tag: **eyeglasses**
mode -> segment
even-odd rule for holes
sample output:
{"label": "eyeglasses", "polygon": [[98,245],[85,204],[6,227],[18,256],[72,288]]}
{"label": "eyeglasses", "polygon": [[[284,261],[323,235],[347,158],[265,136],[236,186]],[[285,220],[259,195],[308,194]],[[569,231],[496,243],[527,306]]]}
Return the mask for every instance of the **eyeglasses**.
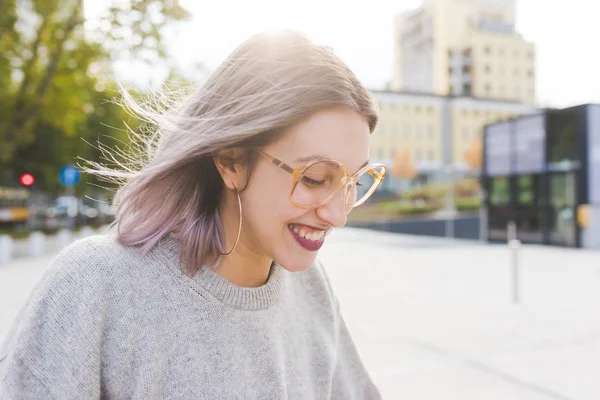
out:
{"label": "eyeglasses", "polygon": [[381,183],[386,173],[386,168],[381,164],[372,164],[364,166],[357,172],[351,175],[342,163],[332,160],[320,158],[311,161],[305,166],[298,168],[293,168],[284,162],[263,151],[256,150],[256,152],[292,176],[293,182],[289,197],[292,204],[300,208],[309,209],[317,208],[329,202],[339,190],[344,190],[346,213],[348,213],[354,208],[364,203],[375,191]]}

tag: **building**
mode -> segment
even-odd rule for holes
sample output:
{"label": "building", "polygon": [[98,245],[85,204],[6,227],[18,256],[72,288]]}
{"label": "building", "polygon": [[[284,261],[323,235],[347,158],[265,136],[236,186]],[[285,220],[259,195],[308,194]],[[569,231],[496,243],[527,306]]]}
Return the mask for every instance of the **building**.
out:
{"label": "building", "polygon": [[535,45],[525,40],[515,29],[516,0],[426,0],[420,8],[398,15],[395,21],[394,56],[394,74],[389,89],[399,91],[432,93],[444,95],[469,96],[534,104],[536,99],[535,80]]}
{"label": "building", "polygon": [[[422,181],[442,179],[446,166],[452,166],[454,171],[466,173],[468,168],[464,161],[465,151],[476,141],[481,141],[485,124],[538,112],[536,108],[530,105],[506,101],[403,92],[383,91],[371,90],[380,110],[380,122],[372,139],[371,146],[371,159],[381,162],[391,168],[397,151],[408,150],[414,158],[417,170]],[[384,181],[388,187],[396,187],[397,183],[391,175]]]}
{"label": "building", "polygon": [[485,129],[484,156],[482,179],[487,194],[486,205],[488,212],[488,236],[490,240],[506,240],[509,221],[516,223],[517,238],[526,242],[587,248],[600,249],[600,135],[600,105],[583,105],[560,110],[547,110],[534,115],[488,125]]}

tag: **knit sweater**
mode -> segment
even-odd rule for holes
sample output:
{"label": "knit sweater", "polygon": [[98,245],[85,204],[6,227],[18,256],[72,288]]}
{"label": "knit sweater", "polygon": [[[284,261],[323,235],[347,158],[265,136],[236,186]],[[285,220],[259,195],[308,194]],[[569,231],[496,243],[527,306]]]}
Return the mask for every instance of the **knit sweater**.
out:
{"label": "knit sweater", "polygon": [[209,268],[203,268],[192,277],[184,274],[179,263],[179,243],[174,239],[166,237],[145,256],[139,247],[121,246],[112,235],[100,235],[74,243],[55,258],[20,312],[0,352],[0,399],[262,399],[379,399],[380,395],[364,368],[346,327],[323,267],[317,262],[305,271],[292,273],[275,264],[266,283],[259,288],[241,288],[226,280]]}

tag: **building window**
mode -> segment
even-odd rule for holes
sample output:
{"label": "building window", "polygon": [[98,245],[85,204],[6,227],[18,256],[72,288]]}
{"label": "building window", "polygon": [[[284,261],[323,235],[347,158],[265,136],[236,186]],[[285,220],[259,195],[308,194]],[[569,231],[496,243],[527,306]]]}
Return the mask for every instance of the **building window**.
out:
{"label": "building window", "polygon": [[491,54],[491,48],[488,46],[487,45],[484,49],[484,53],[488,55]]}
{"label": "building window", "polygon": [[433,126],[429,125],[427,129],[427,133],[429,138],[432,139],[434,138],[434,130]]}
{"label": "building window", "polygon": [[486,73],[490,73],[491,72],[491,68],[490,65],[486,65],[485,67],[485,71]]}
{"label": "building window", "polygon": [[415,106],[415,110],[414,108],[415,113],[420,114],[421,112],[421,107],[419,106]]}
{"label": "building window", "polygon": [[417,149],[416,152],[416,161],[421,161],[422,159],[422,151],[421,149]]}
{"label": "building window", "polygon": [[427,107],[427,113],[431,115],[432,113],[433,115],[433,107]]}
{"label": "building window", "polygon": [[529,78],[533,78],[534,76],[534,72],[533,70],[529,70],[527,74]]}
{"label": "building window", "polygon": [[404,125],[403,129],[404,133],[404,137],[406,138],[410,137],[410,127],[408,125]]}
{"label": "building window", "polygon": [[531,51],[528,51],[527,55],[529,59],[533,59],[535,56],[535,54],[533,50],[529,50]]}
{"label": "building window", "polygon": [[428,159],[431,161],[435,160],[434,159],[434,151],[432,150],[428,150]]}
{"label": "building window", "polygon": [[416,127],[415,136],[417,139],[421,139],[422,137],[422,127],[419,125]]}
{"label": "building window", "polygon": [[485,87],[485,94],[489,96],[490,94],[491,96],[491,86],[488,84],[486,84]]}

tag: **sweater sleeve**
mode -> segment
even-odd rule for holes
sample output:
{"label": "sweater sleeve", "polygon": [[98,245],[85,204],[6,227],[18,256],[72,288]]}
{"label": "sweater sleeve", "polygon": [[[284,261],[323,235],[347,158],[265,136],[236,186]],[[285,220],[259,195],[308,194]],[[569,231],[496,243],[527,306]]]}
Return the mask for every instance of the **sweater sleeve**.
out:
{"label": "sweater sleeve", "polygon": [[0,351],[0,399],[92,399],[100,397],[100,349],[103,317],[102,290],[92,277],[95,266],[88,255],[80,246],[66,250],[54,260],[27,300]]}
{"label": "sweater sleeve", "polygon": [[338,300],[324,265],[318,260],[317,265],[326,284],[328,292],[333,304],[336,323],[336,341],[337,345],[336,354],[336,362],[332,380],[330,399],[335,400],[378,400],[382,398],[378,389],[374,384],[364,366],[343,317]]}
{"label": "sweater sleeve", "polygon": [[339,314],[337,357],[332,384],[331,399],[360,400],[377,400],[382,399],[379,391],[372,381],[362,362],[342,316]]}

